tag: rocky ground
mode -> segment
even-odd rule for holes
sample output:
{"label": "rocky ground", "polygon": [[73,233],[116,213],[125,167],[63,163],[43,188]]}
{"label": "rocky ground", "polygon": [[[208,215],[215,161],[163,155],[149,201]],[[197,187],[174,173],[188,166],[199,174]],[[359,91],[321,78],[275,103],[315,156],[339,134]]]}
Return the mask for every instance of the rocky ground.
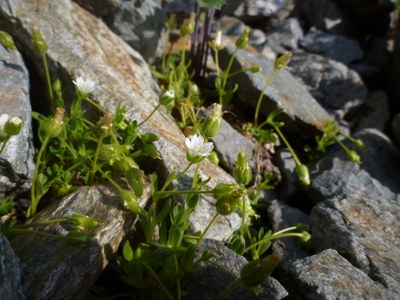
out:
{"label": "rocky ground", "polygon": [[[305,250],[293,237],[274,242],[272,249],[280,258],[279,268],[261,287],[256,296],[238,288],[232,295],[231,299],[400,299],[400,293],[400,84],[400,26],[393,21],[393,1],[292,0],[234,1],[215,14],[215,27],[223,31],[227,45],[221,52],[221,64],[226,65],[232,51],[227,36],[239,36],[245,26],[250,26],[250,47],[238,52],[233,69],[238,70],[249,63],[261,66],[263,71],[255,74],[247,72],[232,78],[240,87],[229,110],[245,118],[252,115],[259,94],[277,56],[289,49],[294,55],[288,67],[279,74],[265,93],[264,110],[273,107],[282,108],[287,132],[295,144],[302,145],[321,132],[324,123],[335,119],[343,130],[362,140],[367,147],[360,152],[362,164],[350,162],[342,149],[335,145],[318,161],[307,162],[311,173],[311,185],[306,189],[299,183],[294,171],[295,163],[285,147],[276,147],[272,157],[283,178],[275,190],[265,192],[263,200],[268,206],[268,225],[275,231],[301,223],[310,224],[314,250]],[[34,168],[33,130],[31,124],[31,109],[45,111],[44,70],[31,42],[31,30],[34,25],[40,28],[49,46],[47,56],[51,73],[62,81],[65,98],[71,98],[74,90],[72,80],[81,75],[91,78],[98,85],[91,98],[112,112],[120,101],[127,109],[127,117],[140,121],[146,118],[157,104],[160,89],[149,68],[162,54],[167,42],[165,23],[169,14],[176,13],[182,18],[194,10],[194,1],[57,0],[53,1],[4,0],[0,2],[0,27],[14,38],[18,51],[10,51],[0,45],[0,112],[24,117],[23,132],[11,140],[0,158],[0,196],[8,195],[26,203]],[[107,273],[115,276],[110,265],[125,236],[134,226],[136,219],[120,205],[116,196],[106,186],[83,187],[33,217],[37,220],[66,216],[76,211],[102,220],[93,241],[86,247],[70,246],[61,241],[35,236],[18,236],[10,242],[0,233],[0,299],[101,299],[93,291],[107,281]],[[206,160],[202,165],[201,174],[206,177],[211,176],[210,186],[234,180],[230,174],[238,152],[243,149],[255,167],[260,160],[256,157],[258,146],[250,139],[237,130],[237,123],[224,121],[220,133],[213,138],[220,160],[219,168]],[[161,137],[156,146],[162,157],[156,167],[162,175],[181,170],[186,167],[184,135],[170,114],[159,109],[142,129],[156,133]],[[240,224],[239,214],[217,219],[200,248],[214,254],[217,261],[236,275],[246,260],[225,247],[221,241],[226,240]],[[212,299],[228,285],[231,278],[213,265],[204,265],[201,272],[186,280],[184,284],[190,299]],[[198,208],[192,218],[192,230],[203,230],[213,214],[212,196],[202,196]],[[188,183],[182,178],[176,185],[184,188]],[[145,192],[141,200],[144,206],[149,197]],[[55,225],[50,230],[59,231],[66,230]]]}

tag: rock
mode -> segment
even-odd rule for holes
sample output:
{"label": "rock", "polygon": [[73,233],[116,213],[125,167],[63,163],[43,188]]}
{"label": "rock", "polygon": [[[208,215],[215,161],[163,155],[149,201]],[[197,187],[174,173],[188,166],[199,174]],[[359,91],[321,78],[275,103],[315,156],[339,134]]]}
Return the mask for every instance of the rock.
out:
{"label": "rock", "polygon": [[[400,102],[396,99],[400,99],[400,87],[398,83],[398,78],[400,78],[400,22],[397,22],[397,25],[395,29],[394,46],[393,55],[393,59],[390,68],[390,72],[387,85],[388,85],[388,89],[389,95],[392,100],[392,105],[396,112],[400,112]],[[400,12],[398,12],[397,15],[398,20],[400,20]]]}
{"label": "rock", "polygon": [[361,271],[354,267],[334,250],[330,249],[310,257],[294,262],[291,269],[291,287],[288,293],[295,299],[308,299],[312,300],[329,299],[395,299],[393,298],[387,298],[388,295],[383,288]]}
{"label": "rock", "polygon": [[[264,94],[265,95],[260,110],[263,116],[278,108],[283,109],[283,113],[278,117],[285,122],[285,129],[304,135],[313,134],[320,131],[325,123],[331,120],[329,116],[311,96],[303,86],[286,70],[278,72]],[[232,82],[239,85],[238,94],[242,102],[251,107],[256,107],[258,98],[264,87],[267,79],[273,68],[273,62],[261,56],[252,55],[239,49],[230,72],[235,72],[254,65],[260,66],[263,71],[256,73],[244,72],[232,77]],[[234,49],[233,45],[228,45],[220,51],[220,63],[222,68],[226,68]]]}
{"label": "rock", "polygon": [[215,146],[215,150],[218,154],[220,161],[221,165],[232,174],[236,161],[238,153],[242,150],[246,155],[247,159],[251,168],[255,168],[254,154],[255,144],[249,139],[244,136],[233,128],[229,123],[222,119],[220,130],[217,135],[212,138]]}
{"label": "rock", "polygon": [[298,41],[303,38],[303,30],[301,26],[298,18],[291,17],[284,20],[279,24],[271,30],[267,32],[267,39],[264,45],[269,47],[277,53],[281,54],[288,50],[298,49]]}
{"label": "rock", "polygon": [[340,117],[342,117],[351,111],[356,109],[361,105],[365,103],[367,96],[367,89],[359,75],[343,64],[316,54],[310,54],[300,50],[294,50],[293,57],[289,66],[291,71],[294,76],[300,78],[306,85],[311,93],[326,110],[333,111]]}
{"label": "rock", "polygon": [[365,105],[361,107],[361,116],[358,121],[356,125],[355,131],[359,131],[363,129],[371,128],[375,128],[379,131],[383,132],[388,121],[390,116],[390,113],[388,99],[386,92],[382,90],[376,90],[370,92],[366,101]]}
{"label": "rock", "polygon": [[167,40],[166,29],[166,24],[167,18],[161,7],[161,0],[148,0],[146,1],[123,1],[119,7],[109,15],[105,19],[106,24],[127,43],[134,49],[140,53],[147,62],[151,64],[158,58],[162,57]]}
{"label": "rock", "polygon": [[117,8],[122,4],[123,0],[104,0],[100,1],[94,0],[74,0],[74,1],[87,10],[93,14],[98,17],[103,17],[109,14]]}
{"label": "rock", "polygon": [[[248,262],[245,258],[235,253],[220,242],[213,240],[206,239],[199,245],[197,257],[200,258],[202,253],[206,252],[212,255],[211,262],[201,262],[199,265],[201,271],[191,274],[188,278],[184,278],[183,286],[187,291],[191,299],[206,300],[215,299],[236,279],[232,276],[239,277],[241,268]],[[227,295],[229,299],[235,299],[239,300],[250,299],[283,299],[288,295],[286,291],[276,279],[269,277],[256,291],[254,294],[247,291],[239,286],[235,288]]]}
{"label": "rock", "polygon": [[21,269],[18,258],[15,254],[8,241],[6,237],[0,234],[0,279],[1,283],[0,288],[0,299],[6,299],[25,300],[26,299],[22,289],[21,280]]}
{"label": "rock", "polygon": [[162,1],[166,3],[163,5],[163,9],[166,13],[170,14],[175,13],[182,13],[187,16],[188,15],[192,12],[196,10],[195,9],[196,0],[169,0],[167,1]]}
{"label": "rock", "polygon": [[363,57],[363,52],[359,44],[356,40],[343,36],[315,30],[312,30],[305,35],[300,41],[300,45],[305,51],[321,55],[334,60],[342,63],[348,65],[353,62],[359,60]]}
{"label": "rock", "polygon": [[[59,77],[62,82],[64,96],[72,99],[71,90],[73,92],[72,79],[79,75],[91,78],[96,84],[96,88],[90,97],[110,112],[114,112],[118,103],[126,109],[126,117],[140,122],[150,114],[158,103],[158,87],[151,74],[150,68],[139,54],[111,32],[102,21],[94,17],[74,3],[67,0],[62,0],[45,4],[41,2],[35,3],[25,0],[12,1],[11,6],[1,3],[0,26],[14,33],[15,37],[23,47],[26,56],[42,77],[44,77],[40,59],[36,54],[31,43],[31,37],[29,33],[34,24],[40,29],[49,47],[47,55],[51,72],[55,78]],[[157,172],[166,175],[173,171],[183,171],[187,165],[185,157],[185,137],[171,116],[160,109],[144,124],[139,128],[144,132],[154,132],[160,137],[160,141],[156,144],[162,158],[157,165]],[[211,229],[210,234],[214,232],[219,238],[227,238],[236,227],[240,225],[240,219],[237,214],[233,214],[219,224],[225,229],[223,231],[219,226],[218,231]],[[210,163],[204,162],[202,171],[205,177],[211,176],[216,180],[228,182],[234,180],[227,173]],[[214,214],[213,210],[203,211],[204,206],[213,208],[210,197],[201,197],[198,211],[205,213],[200,216],[195,216],[203,224],[207,224]],[[177,183],[183,186],[189,181],[187,177],[181,179],[182,183]],[[211,181],[207,187],[212,188],[216,181]],[[16,29],[13,24],[14,18],[18,20]]]}
{"label": "rock", "polygon": [[396,299],[400,298],[400,280],[398,275],[400,271],[400,211],[399,202],[370,192],[354,192],[351,194],[334,196],[330,199],[322,202],[315,206],[310,215],[313,232],[314,245],[318,251],[331,248],[337,251],[357,268],[361,270],[373,280],[385,288],[390,296],[384,297],[371,297],[373,298]]}
{"label": "rock", "polygon": [[[0,115],[7,114],[10,116],[20,116],[23,120],[23,125],[21,131],[18,135],[12,136],[6,145],[4,151],[1,155],[0,160],[0,199],[6,195],[14,197],[29,190],[31,183],[34,170],[34,152],[32,140],[31,115],[29,75],[22,57],[20,53],[16,50],[7,50],[0,43],[0,55],[1,59],[0,68],[0,103],[1,111]],[[0,143],[0,148],[4,143]]]}
{"label": "rock", "polygon": [[[76,246],[68,244],[64,241],[31,234],[18,235],[12,241],[12,245],[21,261],[23,286],[25,294],[30,299],[83,299],[94,281],[101,273],[118,248],[127,231],[132,230],[136,216],[123,207],[118,197],[106,187],[82,187],[75,192],[67,196],[60,201],[46,208],[29,220],[33,222],[69,217],[75,214],[82,214],[98,220],[99,226],[94,229],[92,241],[87,245]],[[51,224],[42,229],[48,232],[65,235],[72,229],[64,224]],[[142,208],[146,203],[149,196],[149,188],[139,201]]]}

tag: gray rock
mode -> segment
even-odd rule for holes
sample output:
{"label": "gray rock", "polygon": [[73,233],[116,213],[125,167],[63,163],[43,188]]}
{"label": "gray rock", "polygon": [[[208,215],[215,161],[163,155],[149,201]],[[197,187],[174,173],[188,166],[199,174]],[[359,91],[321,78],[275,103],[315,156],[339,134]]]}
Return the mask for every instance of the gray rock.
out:
{"label": "gray rock", "polygon": [[165,46],[167,41],[166,29],[166,25],[167,18],[161,7],[161,0],[145,1],[125,1],[113,12],[105,18],[107,25],[128,44],[134,49],[140,53],[148,63],[152,63],[163,55]]}
{"label": "gray rock", "polygon": [[334,250],[329,249],[310,257],[294,262],[291,269],[291,288],[289,292],[292,299],[308,299],[312,300],[331,299],[396,299],[387,297],[390,296],[385,292],[383,288],[361,271],[354,267]]}
{"label": "gray rock", "polygon": [[[31,234],[18,235],[12,241],[13,247],[21,262],[24,294],[30,299],[82,299],[88,291],[94,281],[101,273],[108,262],[116,252],[126,232],[132,229],[136,219],[135,215],[124,208],[119,199],[110,189],[103,187],[82,187],[75,192],[67,196],[59,202],[46,208],[30,219],[31,222],[48,220],[69,217],[75,214],[84,214],[99,221],[99,226],[93,230],[93,240],[87,245],[77,246],[69,245],[64,241]],[[43,227],[44,231],[65,235],[72,229],[63,224],[53,224]],[[146,203],[149,196],[149,188],[139,201],[142,208]]]}
{"label": "gray rock", "polygon": [[369,128],[374,128],[382,132],[384,131],[386,125],[389,120],[390,114],[389,103],[387,95],[385,91],[381,90],[376,90],[370,92],[367,99],[365,105],[361,109],[361,114],[354,130],[354,131],[358,131]]}
{"label": "gray rock", "polygon": [[303,38],[303,30],[299,22],[298,18],[291,17],[284,20],[279,24],[271,30],[267,32],[267,38],[266,42],[263,46],[268,46],[276,52],[281,54],[288,50],[297,49],[299,40]]}
{"label": "gray rock", "polygon": [[100,1],[94,0],[74,0],[74,1],[87,10],[96,16],[101,17],[103,17],[109,14],[114,10],[120,6],[123,1],[124,0],[104,0]]}
{"label": "gray rock", "polygon": [[295,50],[290,65],[290,69],[293,75],[302,80],[306,85],[311,93],[326,110],[330,111],[334,111],[342,117],[351,111],[356,109],[361,105],[365,103],[367,96],[367,89],[359,75],[343,64],[316,54],[312,54],[299,50]]}
{"label": "gray rock", "polygon": [[[198,258],[206,251],[213,256],[209,262],[201,262],[199,265],[200,271],[195,273],[184,279],[184,285],[191,299],[206,300],[216,299],[236,278],[240,276],[240,269],[248,262],[245,258],[235,253],[220,242],[213,240],[206,239],[199,245],[198,252]],[[255,293],[251,293],[239,286],[232,290],[227,297],[230,299],[242,300],[246,299],[282,299],[288,295],[286,291],[278,281],[270,276],[256,291]]]}
{"label": "gray rock", "polygon": [[312,30],[305,35],[303,39],[301,39],[299,44],[305,51],[321,55],[332,59],[347,65],[355,61],[360,60],[363,56],[363,52],[359,44],[356,40],[343,36],[320,31],[316,30]]}
{"label": "gray rock", "polygon": [[187,16],[188,15],[195,10],[195,8],[196,0],[167,0],[163,6],[163,10],[169,14],[178,13],[182,13]]}
{"label": "gray rock", "polygon": [[218,154],[220,161],[224,168],[228,170],[231,174],[234,169],[238,153],[242,150],[246,155],[247,159],[251,168],[255,168],[254,153],[255,145],[252,141],[241,134],[232,127],[229,123],[222,119],[220,130],[217,135],[212,138],[215,146],[215,150]]}
{"label": "gray rock", "polygon": [[[320,203],[312,210],[310,218],[313,230],[313,239],[315,247],[319,251],[331,248],[336,250],[356,267],[360,269],[373,280],[380,283],[388,292],[388,299],[398,299],[400,295],[400,280],[398,275],[400,271],[400,207],[398,201],[372,193],[353,192],[352,194],[338,196]],[[383,297],[371,297],[375,299]]]}
{"label": "gray rock", "polygon": [[[36,56],[31,41],[30,31],[33,25],[38,26],[47,42],[49,47],[47,54],[50,69],[54,77],[59,77],[63,84],[65,96],[72,97],[71,93],[74,89],[72,85],[72,79],[79,74],[90,78],[98,84],[90,97],[107,110],[114,112],[118,103],[126,109],[126,117],[140,122],[150,114],[158,103],[158,87],[151,74],[150,68],[139,54],[111,32],[102,21],[94,17],[74,3],[67,0],[62,0],[49,3],[32,3],[25,0],[16,0],[11,3],[11,7],[1,2],[0,26],[13,33],[16,38],[23,46],[27,57],[43,79],[44,75],[40,58]],[[144,124],[139,128],[144,132],[154,132],[160,137],[160,141],[156,144],[162,158],[157,165],[157,172],[167,175],[173,171],[183,171],[187,165],[185,157],[185,137],[173,119],[164,109],[160,109]],[[215,238],[227,238],[235,227],[240,225],[240,217],[236,214],[231,214],[229,221],[225,219],[220,225],[227,230],[213,229],[208,233],[216,233]],[[229,182],[233,180],[226,172],[210,163],[202,163],[202,170],[204,178],[211,176],[216,180]],[[199,210],[203,215],[195,215],[202,225],[203,230],[214,214],[213,210],[203,210],[209,207],[213,209],[211,197],[202,197],[199,206]],[[185,186],[189,179],[183,177],[181,186]],[[18,20],[16,29],[13,24],[14,18]],[[212,188],[216,181],[211,181],[208,186]]]}
{"label": "gray rock", "polygon": [[[305,135],[318,133],[325,123],[331,120],[329,116],[321,107],[310,95],[302,84],[295,79],[286,69],[278,72],[264,94],[265,96],[261,105],[261,118],[272,111],[278,108],[283,109],[283,113],[278,117],[285,122],[285,128],[291,131]],[[256,73],[245,72],[232,77],[232,82],[239,84],[238,95],[242,102],[251,107],[256,107],[258,98],[264,87],[267,79],[273,69],[273,62],[261,56],[253,55],[240,50],[237,53],[231,72],[235,72],[253,65],[257,65],[262,68],[262,72]],[[226,68],[234,49],[230,44],[220,51],[220,63],[222,68]]]}
{"label": "gray rock", "polygon": [[0,234],[0,279],[1,283],[0,288],[0,299],[9,299],[22,300],[26,299],[22,289],[21,280],[21,269],[18,258],[15,254],[8,241],[6,237]]}
{"label": "gray rock", "polygon": [[31,113],[30,97],[29,92],[30,87],[29,80],[29,75],[22,57],[18,51],[14,50],[6,50],[0,43],[0,55],[1,59],[0,66],[0,103],[1,111],[0,115],[7,114],[10,116],[20,116],[23,120],[23,125],[20,133],[16,136],[12,136],[6,145],[4,151],[1,155],[0,160],[0,198],[9,195],[13,197],[30,189],[34,168],[34,151],[32,142]]}

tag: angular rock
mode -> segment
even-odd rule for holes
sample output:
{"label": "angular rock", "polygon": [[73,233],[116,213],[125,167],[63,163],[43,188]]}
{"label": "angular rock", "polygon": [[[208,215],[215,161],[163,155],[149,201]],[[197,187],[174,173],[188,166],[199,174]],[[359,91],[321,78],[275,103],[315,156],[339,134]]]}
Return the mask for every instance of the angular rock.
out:
{"label": "angular rock", "polygon": [[[12,241],[12,245],[21,261],[23,288],[26,296],[30,299],[80,299],[84,298],[91,285],[101,273],[109,261],[117,251],[120,244],[126,233],[131,230],[136,219],[134,214],[124,209],[118,197],[108,187],[82,187],[75,192],[67,196],[58,203],[48,207],[32,218],[31,222],[48,220],[69,217],[75,214],[84,214],[99,221],[99,226],[93,230],[94,237],[88,245],[74,246],[68,244],[64,241],[31,234],[18,235]],[[41,228],[45,231],[65,235],[72,229],[63,224],[57,223]],[[149,194],[148,188],[140,200],[141,207],[146,204]]]}
{"label": "angular rock", "polygon": [[[371,193],[354,193],[343,196],[338,196],[320,203],[312,210],[310,218],[313,230],[313,239],[315,246],[318,251],[331,248],[336,250],[356,267],[360,269],[373,280],[380,283],[387,291],[389,299],[398,299],[400,295],[400,279],[398,275],[400,271],[400,209],[399,202]],[[376,299],[381,297],[371,297]]]}
{"label": "angular rock", "polygon": [[26,299],[22,289],[21,280],[21,269],[18,257],[15,254],[8,241],[6,237],[0,234],[0,283],[1,281],[0,290],[0,299],[6,299],[25,300]]}
{"label": "angular rock", "polygon": [[329,249],[310,257],[294,262],[291,269],[291,286],[289,292],[292,299],[308,299],[312,300],[331,299],[396,299],[394,298],[386,298],[389,296],[382,287],[361,271],[354,267],[334,250]]}
{"label": "angular rock", "polygon": [[300,45],[305,51],[321,55],[347,65],[355,61],[360,60],[363,56],[363,52],[359,44],[356,40],[343,36],[315,30],[312,30],[305,35],[300,41]]}
{"label": "angular rock", "polygon": [[163,55],[165,46],[167,41],[166,28],[166,24],[167,18],[161,7],[161,0],[150,0],[145,1],[123,1],[121,5],[118,8],[105,18],[105,21],[110,28],[128,44],[134,49],[139,52],[148,63],[152,63]]}
{"label": "angular rock", "polygon": [[[71,98],[73,89],[72,80],[75,76],[80,75],[91,78],[97,84],[91,98],[109,111],[113,112],[119,103],[126,108],[126,117],[140,122],[147,118],[158,103],[158,86],[153,78],[149,67],[140,55],[109,30],[104,23],[87,12],[76,4],[67,0],[54,1],[49,3],[20,0],[12,1],[11,6],[3,2],[0,3],[0,26],[11,32],[23,47],[24,53],[43,79],[44,74],[40,59],[32,47],[30,34],[32,26],[36,25],[41,31],[49,47],[47,55],[51,72],[55,78],[59,77],[62,82],[64,96]],[[168,174],[172,171],[182,171],[186,166],[184,136],[171,116],[161,108],[144,124],[139,128],[144,132],[154,132],[161,138],[157,146],[162,158],[159,162],[157,172]],[[233,181],[232,177],[211,163],[203,163],[205,177],[219,175],[215,180]],[[238,215],[233,214],[220,225],[226,229],[216,232],[220,238],[222,231],[225,238],[232,232],[232,227],[239,226],[240,220]],[[214,215],[214,211],[207,211],[203,215],[196,217],[207,225],[210,217]],[[200,204],[212,208],[211,198],[201,197]],[[210,181],[208,188],[214,187]],[[170,157],[175,158],[169,162]],[[14,24],[15,19],[19,21]]]}
{"label": "angular rock", "polygon": [[[302,84],[298,81],[286,70],[278,72],[264,94],[265,96],[261,105],[260,111],[263,116],[278,108],[284,109],[277,119],[285,121],[285,129],[304,135],[310,134],[314,134],[320,131],[325,123],[331,120],[329,116],[315,100],[310,95]],[[263,71],[256,73],[244,72],[232,77],[232,82],[237,83],[239,86],[237,93],[243,103],[254,108],[256,107],[258,98],[264,87],[268,77],[273,69],[273,62],[261,56],[252,55],[241,50],[238,50],[231,72],[235,72],[254,65],[260,66]],[[220,51],[220,63],[222,68],[226,68],[234,49],[230,44]]]}
{"label": "angular rock", "polygon": [[100,1],[96,0],[74,0],[74,1],[87,10],[96,16],[101,17],[103,17],[109,14],[113,11],[120,6],[123,1],[124,0],[104,0]]}
{"label": "angular rock", "polygon": [[335,111],[341,117],[365,103],[367,96],[367,89],[359,75],[343,64],[330,59],[325,58],[319,55],[309,53],[299,50],[295,50],[290,65],[290,70],[295,77],[300,78],[306,85],[311,94],[315,97],[322,106],[329,111]]}
{"label": "angular rock", "polygon": [[[0,160],[0,199],[6,195],[14,197],[21,193],[26,192],[30,187],[34,170],[34,152],[32,140],[33,135],[31,125],[31,111],[29,88],[30,90],[29,75],[22,57],[20,53],[16,50],[8,50],[0,44],[0,55],[1,59],[0,66],[0,104],[1,110],[0,115],[7,114],[10,116],[20,116],[23,120],[23,125],[20,133],[16,136],[12,136],[6,145],[4,151],[1,155]],[[4,143],[0,143],[0,148]]]}
{"label": "angular rock", "polygon": [[[235,253],[220,242],[213,240],[206,239],[199,245],[198,252],[198,258],[206,251],[212,255],[211,262],[201,262],[199,265],[201,271],[194,273],[184,280],[183,285],[192,299],[201,300],[209,300],[216,299],[235,279],[232,275],[239,278],[241,268],[248,262],[245,258]],[[240,300],[255,299],[283,299],[288,295],[285,289],[276,279],[270,277],[257,289],[255,294],[249,292],[239,286],[233,289],[227,296],[230,299]],[[223,271],[227,269],[230,273]]]}

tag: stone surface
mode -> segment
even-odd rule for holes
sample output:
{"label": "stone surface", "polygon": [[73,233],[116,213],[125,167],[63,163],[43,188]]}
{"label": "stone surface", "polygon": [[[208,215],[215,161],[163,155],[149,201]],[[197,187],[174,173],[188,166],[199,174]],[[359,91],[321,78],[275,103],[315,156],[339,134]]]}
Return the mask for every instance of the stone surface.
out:
{"label": "stone surface", "polygon": [[[206,239],[199,245],[198,252],[199,257],[206,251],[213,256],[210,262],[200,262],[200,271],[191,275],[184,280],[183,286],[187,289],[191,299],[202,300],[210,300],[214,299],[224,291],[227,286],[235,280],[233,274],[236,278],[240,276],[240,269],[248,262],[245,258],[235,253],[220,242]],[[231,293],[226,297],[229,299],[242,300],[253,299],[251,300],[262,299],[282,299],[287,296],[287,292],[278,281],[270,277],[257,289],[255,294],[249,292],[239,286],[233,289]],[[231,273],[230,275],[227,271]]]}
{"label": "stone surface", "polygon": [[109,14],[114,10],[119,7],[124,0],[100,0],[102,1],[94,0],[74,0],[74,1],[87,10],[96,16],[101,17],[103,17]]}
{"label": "stone surface", "polygon": [[300,45],[305,51],[321,55],[347,65],[355,61],[360,60],[363,56],[363,52],[359,44],[356,40],[343,36],[315,30],[312,30],[305,35],[300,41]]}
{"label": "stone surface", "polygon": [[313,232],[313,239],[315,246],[318,251],[331,248],[336,250],[356,267],[360,269],[373,280],[380,283],[388,291],[388,299],[398,299],[400,295],[400,254],[400,209],[399,202],[371,193],[355,192],[341,196],[336,196],[329,200],[324,201],[315,206],[310,215]]}
{"label": "stone surface", "polygon": [[291,287],[289,291],[291,299],[308,299],[312,300],[331,299],[396,299],[389,297],[382,287],[361,271],[354,267],[334,250],[330,249],[298,261],[294,262],[291,269]]}
{"label": "stone surface", "polygon": [[147,0],[145,1],[123,1],[121,5],[118,8],[105,18],[107,25],[119,36],[134,49],[139,52],[148,63],[152,63],[163,55],[165,46],[167,41],[166,28],[166,24],[167,18],[161,7],[161,0]]}
{"label": "stone surface", "polygon": [[[136,219],[135,215],[124,208],[116,195],[106,187],[82,187],[75,192],[63,198],[60,202],[46,208],[29,220],[33,222],[69,217],[75,214],[84,214],[99,221],[99,226],[93,230],[94,237],[88,245],[75,246],[67,244],[65,241],[53,239],[31,234],[18,235],[12,241],[12,245],[21,262],[23,286],[24,292],[28,299],[82,299],[94,281],[101,273],[107,264],[116,252],[122,240],[127,232],[132,229]],[[41,229],[54,234],[67,234],[71,229],[65,224],[59,224],[46,225]],[[143,208],[147,201],[149,196],[149,188],[140,199],[140,204]]]}
{"label": "stone surface", "polygon": [[340,117],[357,108],[365,102],[367,97],[367,89],[359,75],[343,64],[316,54],[312,54],[296,49],[293,53],[293,58],[289,65],[292,74],[303,81],[306,85],[311,93],[325,109],[336,112]]}
{"label": "stone surface", "polygon": [[23,125],[20,133],[16,136],[12,136],[5,146],[5,149],[0,158],[0,199],[5,195],[14,197],[21,193],[25,192],[30,189],[34,168],[34,152],[32,140],[31,115],[31,110],[29,90],[30,88],[29,75],[22,57],[18,51],[14,50],[6,50],[0,43],[0,105],[1,109],[0,114],[7,114],[10,116],[20,116],[23,120]]}
{"label": "stone surface", "polygon": [[21,269],[18,258],[15,254],[8,241],[6,237],[0,234],[0,292],[0,299],[9,299],[22,300],[26,299],[22,289],[21,280]]}
{"label": "stone surface", "polygon": [[[48,3],[23,0],[12,1],[11,6],[1,1],[0,26],[12,33],[23,47],[23,52],[44,79],[41,59],[36,55],[31,42],[30,32],[33,25],[37,26],[41,31],[49,46],[47,53],[50,70],[54,77],[59,77],[62,82],[64,96],[71,98],[71,93],[74,89],[72,85],[72,79],[79,75],[91,78],[96,84],[96,90],[91,94],[92,99],[109,111],[113,112],[119,103],[126,108],[126,117],[140,121],[144,120],[153,110],[158,103],[158,86],[153,78],[149,67],[140,55],[109,30],[102,21],[94,17],[74,3],[67,0],[62,0]],[[166,113],[164,109],[159,109],[140,129],[144,132],[154,132],[160,137],[160,141],[156,144],[162,158],[157,165],[157,172],[167,174],[173,171],[181,171],[188,165],[185,156],[185,137],[171,116]],[[224,219],[217,231],[211,230],[220,238],[229,236],[233,227],[240,226],[239,215],[234,214],[229,217],[229,221]],[[234,180],[228,174],[210,163],[203,163],[203,173],[205,177],[212,176],[217,180],[229,181]],[[213,208],[210,197],[202,197],[199,206],[199,212],[204,214],[195,216],[203,224],[208,224],[210,217],[214,215],[213,211],[204,211],[205,207]],[[183,187],[188,181],[187,177],[181,179]],[[212,188],[216,181],[211,181],[208,187]],[[15,24],[11,21],[15,19],[19,20]]]}
{"label": "stone surface", "polygon": [[[320,130],[326,122],[332,120],[329,116],[321,107],[310,95],[302,84],[298,81],[286,70],[278,72],[264,94],[265,96],[261,105],[260,114],[265,115],[278,108],[283,109],[283,112],[277,119],[281,118],[285,123],[285,128],[291,131],[305,135],[310,134],[314,134]],[[233,72],[255,65],[261,66],[262,71],[258,73],[245,72],[232,77],[232,81],[240,86],[237,93],[243,103],[251,107],[255,107],[258,99],[273,68],[273,62],[261,56],[252,55],[239,49],[231,70]],[[227,66],[234,49],[230,44],[220,51],[220,62],[223,69]]]}

